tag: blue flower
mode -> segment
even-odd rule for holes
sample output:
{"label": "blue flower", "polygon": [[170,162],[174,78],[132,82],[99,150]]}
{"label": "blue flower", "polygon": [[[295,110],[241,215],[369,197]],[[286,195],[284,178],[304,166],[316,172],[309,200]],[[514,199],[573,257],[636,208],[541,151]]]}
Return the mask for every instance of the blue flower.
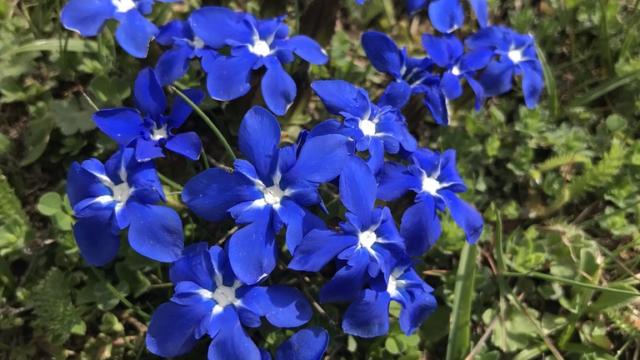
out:
{"label": "blue flower", "polygon": [[[440,32],[445,33],[450,33],[462,27],[464,23],[464,10],[459,0],[407,0],[407,8],[410,13],[414,13],[420,10],[428,7],[429,17],[433,27]],[[488,24],[488,6],[486,0],[468,0],[475,14],[480,27],[486,27]]]}
{"label": "blue flower", "polygon": [[393,40],[384,33],[373,31],[368,31],[362,35],[362,43],[364,50],[374,67],[378,70],[391,76],[395,80],[388,85],[381,99],[381,104],[388,104],[400,108],[404,106],[412,95],[422,94],[424,102],[437,124],[448,124],[448,116],[446,99],[440,85],[441,81],[439,76],[433,73],[433,62],[427,57],[420,59],[408,56],[406,49],[399,49]]}
{"label": "blue flower", "polygon": [[407,209],[402,219],[401,232],[406,241],[407,253],[411,256],[420,256],[435,243],[440,233],[440,225],[436,215],[437,211],[444,211],[447,207],[452,218],[461,229],[465,232],[467,240],[471,243],[475,243],[481,235],[483,227],[483,220],[480,214],[470,205],[459,198],[456,194],[466,191],[466,187],[456,170],[455,151],[451,150],[440,153],[425,149],[420,149],[412,154],[412,164],[407,167],[394,163],[386,163],[381,176],[378,197],[383,200],[390,201],[403,195],[409,189],[417,194],[414,205]]}
{"label": "blue flower", "polygon": [[169,276],[175,287],[175,292],[170,301],[159,306],[152,316],[146,338],[147,349],[154,354],[166,357],[175,357],[189,352],[199,339],[206,335],[212,338],[208,353],[208,358],[214,360],[238,359],[261,360],[261,352],[245,331],[243,327],[256,328],[261,325],[261,317],[265,317],[270,324],[279,328],[289,328],[301,326],[311,319],[312,309],[301,293],[296,289],[280,285],[262,286],[248,285],[237,279],[231,268],[225,251],[216,245],[208,249],[207,244],[200,242],[186,248],[183,256],[172,265]]}
{"label": "blue flower", "polygon": [[195,36],[188,21],[174,20],[160,27],[156,42],[160,44],[171,48],[163,53],[158,60],[155,68],[155,72],[161,85],[165,86],[173,83],[181,78],[187,73],[190,63],[193,58],[201,58],[206,55],[216,57],[216,51],[207,46],[199,37]]}
{"label": "blue flower", "polygon": [[[138,161],[146,161],[163,156],[163,148],[167,149],[193,160],[197,160],[201,152],[201,140],[195,132],[189,132],[178,134],[173,133],[186,121],[193,109],[180,98],[175,100],[170,114],[164,115],[167,105],[167,100],[153,70],[148,68],[141,71],[136,80],[134,90],[137,106],[139,110],[131,108],[118,108],[101,110],[92,115],[97,127],[121,146],[131,146],[135,148],[135,156]],[[193,89],[185,91],[186,95],[196,104],[203,100],[203,92]]]}
{"label": "blue flower", "polygon": [[465,43],[471,50],[491,49],[499,58],[489,63],[479,80],[483,87],[487,96],[494,96],[506,93],[512,89],[514,76],[522,76],[522,88],[527,107],[532,108],[536,107],[544,86],[542,66],[537,56],[534,36],[527,34],[519,34],[509,28],[498,26],[493,26],[481,30],[467,39]]}
{"label": "blue flower", "polygon": [[83,257],[92,265],[101,266],[111,261],[117,254],[119,246],[119,232],[128,227],[128,237],[131,247],[143,256],[162,262],[171,262],[178,258],[183,248],[183,235],[181,218],[173,209],[155,204],[166,199],[163,190],[152,162],[139,163],[135,160],[132,148],[125,148],[116,153],[104,164],[93,158],[80,163],[74,162],[69,171],[67,186],[67,193],[75,215],[78,219],[73,229],[75,238]]}
{"label": "blue flower", "polygon": [[249,284],[258,282],[272,271],[276,262],[276,252],[275,235],[286,225],[286,243],[289,251],[293,253],[304,233],[306,225],[311,223],[306,207],[323,204],[317,190],[318,185],[331,180],[338,176],[346,159],[350,156],[349,141],[346,137],[336,134],[314,137],[298,145],[289,145],[279,149],[281,127],[274,115],[264,108],[254,106],[245,116],[241,124],[238,137],[240,149],[247,159],[235,161],[235,171],[231,173],[219,168],[212,168],[197,175],[186,184],[181,197],[192,211],[209,221],[220,221],[230,213],[238,224],[249,224],[233,234],[229,242],[229,254],[231,265],[239,279]]}
{"label": "blue flower", "polygon": [[[327,348],[329,341],[329,335],[326,330],[318,327],[311,327],[297,332],[288,339],[283,342],[276,350],[275,355],[275,360],[321,360]],[[262,350],[262,360],[272,360],[271,356],[266,350]]]}
{"label": "blue flower", "polygon": [[384,158],[384,153],[397,154],[401,149],[407,152],[413,152],[417,147],[417,142],[408,130],[404,116],[396,107],[389,105],[376,105],[371,102],[366,91],[343,80],[322,80],[313,82],[311,86],[314,91],[320,98],[327,109],[331,114],[343,116],[344,120],[341,126],[334,120],[320,124],[317,128],[312,130],[311,135],[333,131],[341,133],[353,139],[357,151],[368,151],[371,157],[370,166],[375,169],[381,166]]}
{"label": "blue flower", "polygon": [[267,67],[261,82],[262,95],[268,108],[277,115],[284,115],[295,99],[297,89],[295,83],[289,74],[284,70],[283,65],[291,63],[294,59],[294,54],[311,64],[325,64],[329,57],[315,41],[303,34],[289,38],[289,28],[284,22],[284,16],[266,20],[259,20],[247,13],[235,13],[228,9],[216,7],[206,7],[192,12],[190,20],[194,33],[207,45],[215,49],[230,47],[229,56],[205,56],[202,60],[202,66],[208,75],[207,84],[210,96],[216,100],[229,101],[245,95],[251,89],[251,75],[253,71]]}
{"label": "blue flower", "polygon": [[404,242],[397,229],[389,209],[375,206],[377,189],[376,179],[365,162],[354,156],[345,166],[340,178],[340,198],[347,210],[346,217],[347,221],[340,224],[341,232],[336,232],[329,230],[311,230],[296,249],[288,268],[296,270],[318,272],[330,261],[337,257],[344,264],[331,280],[321,288],[320,297],[322,302],[349,301],[356,299],[367,281],[382,274],[384,280],[388,279],[397,263],[404,256]]}
{"label": "blue flower", "polygon": [[158,34],[158,28],[143,16],[151,13],[154,1],[169,3],[176,2],[180,0],[70,0],[61,11],[61,21],[64,27],[86,37],[98,35],[107,20],[115,19],[120,23],[115,33],[116,38],[121,47],[132,56],[139,58],[146,58],[150,41]]}
{"label": "blue flower", "polygon": [[476,81],[473,77],[477,71],[485,67],[493,57],[493,51],[487,48],[481,48],[464,53],[464,46],[458,38],[452,35],[437,37],[427,34],[423,34],[422,41],[424,46],[431,59],[440,67],[444,69],[441,81],[441,87],[446,97],[452,100],[461,96],[463,91],[460,82],[462,79],[466,80],[476,96],[476,110],[479,110],[484,99],[484,91],[482,85]]}
{"label": "blue flower", "polygon": [[362,291],[358,299],[350,304],[344,315],[342,326],[344,333],[366,338],[381,336],[388,332],[389,324],[389,307],[391,300],[399,303],[401,307],[399,322],[401,330],[409,337],[433,312],[437,306],[436,300],[432,293],[433,289],[421,279],[411,266],[404,264],[395,268],[386,282],[379,278],[374,281],[371,287]]}

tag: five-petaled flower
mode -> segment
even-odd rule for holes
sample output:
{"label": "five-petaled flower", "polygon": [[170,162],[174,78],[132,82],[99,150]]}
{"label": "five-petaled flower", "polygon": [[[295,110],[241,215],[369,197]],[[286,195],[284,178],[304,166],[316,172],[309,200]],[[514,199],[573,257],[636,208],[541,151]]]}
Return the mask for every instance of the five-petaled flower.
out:
{"label": "five-petaled flower", "polygon": [[119,232],[128,227],[128,237],[131,247],[140,254],[157,261],[168,262],[176,260],[182,251],[184,238],[181,219],[173,209],[155,204],[166,199],[152,162],[137,162],[131,148],[124,148],[117,152],[104,164],[96,159],[90,159],[80,163],[74,162],[70,169],[67,182],[67,193],[75,215],[78,219],[73,229],[74,235],[82,255],[88,263],[98,266],[104,265],[114,259],[119,249]]}
{"label": "five-petaled flower", "polygon": [[197,175],[186,184],[181,197],[192,211],[209,221],[219,221],[229,213],[238,224],[249,224],[234,233],[229,241],[229,254],[231,265],[239,279],[248,284],[256,283],[271,273],[276,263],[276,250],[275,235],[286,225],[286,244],[290,252],[294,251],[303,235],[308,206],[321,205],[322,201],[317,190],[319,184],[330,181],[338,176],[346,159],[350,156],[349,141],[345,136],[334,134],[314,137],[300,144],[279,148],[281,130],[277,120],[268,110],[254,106],[243,118],[239,132],[239,148],[248,160],[236,160],[234,173],[230,173],[220,168],[209,169]]}
{"label": "five-petaled flower", "polygon": [[98,35],[107,20],[115,19],[120,23],[115,33],[116,40],[125,51],[136,58],[146,58],[150,41],[158,34],[158,28],[143,16],[150,14],[154,2],[173,3],[181,0],[70,0],[62,10],[61,21],[64,27],[77,32],[81,35],[87,37]]}
{"label": "five-petaled flower", "polygon": [[[189,246],[184,251],[184,255],[173,264],[170,271],[170,277],[176,291],[170,301],[159,306],[152,316],[146,339],[147,348],[153,353],[161,356],[170,357],[178,356],[189,352],[199,339],[206,335],[213,339],[209,347],[208,358],[214,360],[236,359],[261,360],[261,352],[245,331],[243,327],[256,328],[261,326],[261,317],[265,317],[271,325],[281,328],[292,328],[300,326],[308,322],[312,315],[312,308],[302,294],[296,289],[279,285],[266,286],[248,285],[237,279],[229,264],[226,252],[218,246],[208,247],[207,243],[201,242]],[[318,346],[310,348],[312,355],[318,351]],[[316,336],[317,341],[326,343],[322,336]]]}
{"label": "five-petaled flower", "polygon": [[295,99],[297,90],[295,82],[282,66],[293,62],[294,54],[312,64],[325,64],[329,57],[314,40],[304,35],[289,37],[289,28],[284,22],[284,16],[266,20],[259,20],[247,13],[235,13],[226,8],[206,7],[193,12],[190,18],[191,25],[195,34],[207,45],[215,49],[229,47],[229,55],[205,55],[202,60],[202,65],[207,74],[207,87],[212,98],[223,101],[233,100],[246,94],[251,89],[251,73],[256,70],[267,67],[261,82],[262,95],[268,108],[277,115],[284,115]]}
{"label": "five-petaled flower", "polygon": [[[137,106],[141,111],[131,108],[119,108],[100,110],[92,116],[98,128],[122,146],[130,146],[134,148],[137,161],[146,161],[164,156],[162,149],[164,148],[196,161],[200,155],[202,146],[199,136],[194,132],[189,132],[178,134],[173,134],[187,119],[193,110],[182,98],[175,98],[171,113],[166,116],[167,100],[154,72],[152,69],[148,68],[141,71],[136,80],[134,90]],[[197,105],[203,98],[204,94],[200,90],[191,89],[184,92]]]}

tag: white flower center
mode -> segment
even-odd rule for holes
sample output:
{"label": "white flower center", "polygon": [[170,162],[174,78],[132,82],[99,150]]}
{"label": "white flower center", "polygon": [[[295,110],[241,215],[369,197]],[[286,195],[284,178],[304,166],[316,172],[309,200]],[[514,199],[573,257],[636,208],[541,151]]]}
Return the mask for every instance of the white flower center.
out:
{"label": "white flower center", "polygon": [[111,0],[112,4],[116,7],[116,11],[120,13],[125,13],[137,7],[133,0]]}
{"label": "white flower center", "polygon": [[236,291],[239,286],[238,281],[231,287],[225,286],[221,284],[217,286],[216,290],[209,296],[221,307],[225,307],[228,305],[235,304],[239,301],[236,297]]}
{"label": "white flower center", "polygon": [[460,69],[458,65],[457,65],[452,68],[451,73],[455,76],[459,76],[461,73]]}
{"label": "white flower center", "polygon": [[422,191],[428,193],[432,195],[436,195],[438,190],[442,187],[441,183],[437,180],[434,178],[430,177],[425,174],[422,179]]}
{"label": "white flower center", "polygon": [[285,196],[285,192],[280,188],[278,184],[273,185],[273,186],[266,188],[262,191],[263,193],[265,202],[270,205],[275,206],[279,206],[283,197]]}
{"label": "white flower center", "polygon": [[259,56],[264,57],[270,54],[271,52],[270,46],[266,41],[262,40],[256,40],[253,45],[249,45],[249,51]]}
{"label": "white flower center", "polygon": [[192,46],[197,49],[201,49],[204,48],[205,44],[203,40],[197,36],[196,35],[191,43]]}
{"label": "white flower center", "polygon": [[156,141],[167,138],[168,134],[167,127],[166,125],[160,128],[157,128],[154,123],[154,128],[153,128],[150,136],[152,140]]}
{"label": "white flower center", "polygon": [[405,285],[405,280],[399,280],[398,277],[399,277],[404,273],[403,269],[399,268],[395,268],[389,278],[387,286],[387,292],[392,296],[397,294],[399,288],[403,288]]}
{"label": "white flower center", "polygon": [[512,62],[517,64],[523,60],[523,55],[521,50],[516,50],[510,50],[507,54],[508,57]]}
{"label": "white flower center", "polygon": [[368,120],[361,120],[359,123],[359,128],[365,136],[374,136],[376,133],[376,123],[372,121],[367,119]]}
{"label": "white flower center", "polygon": [[366,230],[368,231],[361,232],[358,236],[358,242],[360,247],[363,247],[367,249],[367,250],[371,250],[372,246],[375,244],[378,239],[378,238],[375,232],[371,230]]}
{"label": "white flower center", "polygon": [[126,202],[131,194],[131,190],[127,182],[125,181],[117,185],[112,185],[114,184],[109,185],[109,187],[113,194],[113,198],[116,202],[121,204],[126,203]]}

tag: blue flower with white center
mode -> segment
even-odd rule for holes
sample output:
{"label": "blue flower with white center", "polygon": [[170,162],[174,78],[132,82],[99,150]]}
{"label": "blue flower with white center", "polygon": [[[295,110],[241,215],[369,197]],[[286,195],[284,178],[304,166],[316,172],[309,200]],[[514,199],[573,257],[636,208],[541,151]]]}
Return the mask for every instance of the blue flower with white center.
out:
{"label": "blue flower with white center", "polygon": [[64,27],[86,37],[96,36],[102,29],[107,20],[114,19],[118,21],[119,25],[115,33],[116,39],[121,47],[132,56],[138,58],[146,58],[150,41],[158,34],[158,28],[143,16],[150,14],[154,2],[172,3],[180,0],[70,0],[61,11],[61,21]]}
{"label": "blue flower with white center", "polygon": [[[413,152],[417,147],[417,142],[408,130],[404,116],[396,107],[388,105],[376,105],[371,102],[366,91],[343,80],[321,80],[312,82],[311,87],[320,98],[328,111],[332,114],[342,116],[344,120],[342,126],[333,126],[335,130],[353,139],[357,151],[368,151],[371,157],[372,168],[375,169],[382,165],[384,153],[397,154],[402,149],[407,152]],[[331,123],[321,124],[321,128],[312,130],[311,135],[327,130]],[[334,125],[338,123],[333,121]]]}
{"label": "blue flower with white center", "polygon": [[345,333],[361,337],[368,338],[385,335],[389,328],[389,307],[391,300],[399,303],[401,307],[399,321],[400,327],[407,336],[411,335],[433,312],[437,306],[436,298],[432,295],[433,289],[421,279],[412,267],[406,264],[394,268],[388,280],[383,282],[379,277],[373,282],[371,288],[363,290],[358,299],[350,304],[343,317],[342,328]]}
{"label": "blue flower with white center", "polygon": [[424,34],[422,40],[424,46],[428,54],[435,63],[444,70],[441,81],[441,86],[444,93],[447,98],[452,100],[461,96],[463,91],[460,81],[465,79],[475,94],[476,98],[475,110],[479,110],[484,100],[484,91],[482,85],[473,77],[477,71],[485,67],[491,60],[494,52],[487,48],[481,48],[465,53],[463,44],[457,37],[450,35],[440,37]]}
{"label": "blue flower with white center", "polygon": [[[407,5],[408,11],[412,14],[423,9],[428,8],[428,12],[431,23],[434,28],[440,32],[445,33],[450,33],[462,27],[464,23],[464,10],[462,5],[459,0],[407,0]],[[468,0],[475,14],[480,27],[486,27],[488,24],[488,6],[486,0]]]}
{"label": "blue flower with white center", "polygon": [[495,96],[511,91],[513,84],[513,77],[522,76],[522,89],[527,107],[532,108],[536,107],[543,89],[544,83],[542,66],[537,55],[535,41],[532,35],[526,34],[519,34],[509,28],[498,26],[493,26],[481,30],[467,39],[465,43],[471,50],[484,49],[491,49],[498,58],[490,62],[479,78],[487,96]]}
{"label": "blue flower with white center", "polygon": [[157,261],[170,262],[178,258],[183,248],[183,233],[181,219],[175,211],[168,207],[156,205],[159,201],[165,201],[165,195],[152,162],[140,163],[136,161],[132,149],[126,147],[115,154],[103,165],[98,159],[90,159],[80,163],[74,162],[69,171],[67,182],[67,194],[77,220],[73,229],[74,235],[82,255],[88,263],[97,266],[102,266],[114,259],[117,254],[119,246],[119,232],[128,227],[128,239],[132,248],[142,255]]}
{"label": "blue flower with white center", "polygon": [[390,37],[383,33],[375,31],[367,31],[362,36],[362,46],[373,66],[379,71],[387,74],[394,79],[387,87],[380,101],[381,104],[386,104],[401,108],[407,103],[412,95],[422,94],[424,104],[428,109],[437,124],[448,124],[448,115],[446,98],[440,85],[441,81],[440,77],[432,72],[433,68],[433,61],[427,57],[420,59],[408,56],[406,48],[400,49]]}
{"label": "blue flower with white center", "polygon": [[483,227],[483,219],[477,210],[456,195],[467,190],[456,169],[455,151],[449,149],[443,153],[436,152],[426,149],[420,149],[412,154],[412,164],[407,167],[393,163],[386,163],[380,179],[378,197],[383,200],[390,201],[400,197],[409,189],[416,193],[415,204],[406,210],[402,218],[401,233],[405,239],[407,252],[410,256],[420,256],[435,243],[440,234],[440,224],[436,214],[448,208],[451,216],[456,223],[465,233],[468,242],[475,243],[480,237]]}
{"label": "blue flower with white center", "polygon": [[[278,346],[275,352],[274,360],[322,360],[326,351],[329,341],[329,334],[325,329],[317,327],[311,327],[297,332]],[[272,358],[270,353],[261,348],[262,356],[262,360],[271,360]]]}
{"label": "blue flower with white center", "polygon": [[241,123],[238,137],[240,150],[248,160],[235,160],[235,171],[231,173],[219,168],[211,168],[197,175],[186,184],[181,198],[196,214],[209,221],[219,221],[230,214],[238,224],[249,224],[233,234],[229,241],[229,254],[231,265],[238,278],[249,284],[257,283],[274,269],[276,262],[276,250],[275,235],[286,225],[286,243],[289,251],[293,252],[302,238],[308,219],[307,207],[323,204],[317,189],[319,184],[330,181],[339,175],[344,163],[351,155],[348,138],[338,134],[333,134],[314,137],[299,145],[289,145],[279,149],[281,127],[274,115],[264,108],[254,107],[247,112]]}
{"label": "blue flower with white center", "polygon": [[344,264],[331,280],[321,288],[320,296],[321,302],[351,301],[357,297],[368,280],[381,274],[386,281],[389,277],[398,260],[404,256],[404,241],[398,231],[388,208],[375,207],[377,189],[375,177],[365,162],[354,156],[345,166],[340,176],[340,198],[347,210],[346,216],[347,221],[340,224],[341,231],[337,233],[330,230],[313,230],[308,233],[294,252],[289,268],[296,270],[317,272],[335,257]]}
{"label": "blue flower with white center", "polygon": [[193,12],[189,20],[194,32],[205,44],[215,49],[230,47],[229,55],[205,56],[202,60],[202,65],[207,74],[207,85],[211,98],[222,101],[229,101],[245,95],[251,89],[251,73],[265,66],[266,70],[261,81],[262,96],[268,108],[277,115],[284,115],[295,99],[297,89],[295,83],[289,74],[284,70],[283,65],[291,63],[294,59],[294,54],[312,64],[325,64],[329,57],[314,40],[304,35],[289,37],[289,28],[284,22],[284,16],[266,20],[259,20],[247,13],[235,13],[228,9],[216,7],[206,7]]}
{"label": "blue flower with white center", "polygon": [[195,58],[201,58],[206,54],[213,57],[217,55],[216,51],[205,45],[204,41],[198,37],[194,35],[193,31],[189,22],[181,20],[174,20],[160,27],[156,42],[164,46],[171,47],[160,56],[156,65],[155,70],[159,83],[164,86],[171,84],[183,77],[188,71],[191,60]]}
{"label": "blue flower with white center", "polygon": [[[166,116],[167,100],[153,70],[147,68],[140,72],[135,82],[134,93],[138,109],[128,108],[117,108],[101,110],[95,113],[93,117],[97,127],[121,146],[130,146],[134,148],[137,161],[145,161],[164,156],[163,149],[169,150],[192,160],[197,160],[200,155],[202,146],[199,136],[194,132],[189,132],[177,134],[173,133],[187,120],[193,109],[182,99],[178,98],[174,101],[171,113]],[[194,89],[184,91],[186,95],[196,104],[200,103],[204,96],[201,91]]]}
{"label": "blue flower with white center", "polygon": [[311,307],[302,294],[296,289],[280,285],[266,286],[247,285],[237,279],[231,268],[225,251],[216,245],[210,248],[203,242],[191,245],[184,250],[184,255],[173,264],[170,270],[170,277],[176,291],[170,301],[159,306],[152,316],[146,338],[146,346],[150,352],[165,357],[175,357],[189,352],[200,338],[206,335],[212,338],[208,353],[208,359],[215,360],[238,359],[261,360],[261,352],[245,331],[243,327],[256,328],[261,326],[261,317],[265,317],[270,324],[279,328],[291,328],[300,326],[309,321],[312,315]]}

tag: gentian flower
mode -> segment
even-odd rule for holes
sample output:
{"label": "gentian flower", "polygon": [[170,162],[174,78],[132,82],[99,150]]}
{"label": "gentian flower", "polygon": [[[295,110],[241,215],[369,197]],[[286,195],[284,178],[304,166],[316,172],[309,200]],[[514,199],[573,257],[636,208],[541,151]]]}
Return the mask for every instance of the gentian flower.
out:
{"label": "gentian flower", "polygon": [[522,88],[527,107],[536,108],[544,85],[542,66],[537,56],[535,42],[533,36],[528,34],[519,34],[509,28],[498,26],[493,26],[481,30],[467,39],[465,44],[471,49],[491,49],[499,58],[490,62],[479,78],[487,96],[494,96],[506,93],[512,89],[514,76],[522,76]]}
{"label": "gentian flower", "polygon": [[[275,360],[322,360],[329,342],[329,334],[325,329],[317,327],[311,327],[297,332],[277,347],[275,354]],[[262,360],[272,360],[271,355],[265,350],[261,348],[262,356]]]}
{"label": "gentian flower", "polygon": [[464,46],[458,38],[452,35],[437,37],[425,33],[422,38],[423,45],[430,57],[437,65],[445,70],[442,76],[441,83],[441,87],[446,97],[452,100],[461,96],[463,91],[460,82],[462,79],[466,80],[476,96],[476,110],[479,110],[484,99],[484,91],[482,85],[476,81],[473,77],[477,71],[485,67],[489,62],[493,56],[493,52],[487,48],[481,48],[464,53]]}
{"label": "gentian flower", "polygon": [[156,42],[164,46],[172,47],[160,56],[156,65],[155,70],[159,83],[164,86],[171,84],[183,77],[188,71],[190,62],[194,58],[201,58],[206,54],[213,56],[217,55],[216,51],[206,46],[202,39],[195,36],[188,21],[178,20],[174,20],[160,27]]}
{"label": "gentian flower", "polygon": [[383,281],[380,277],[375,280],[370,288],[364,290],[358,299],[349,305],[343,317],[342,327],[345,333],[366,338],[381,336],[388,332],[389,324],[389,307],[391,300],[399,303],[401,307],[399,322],[401,330],[409,337],[429,316],[437,307],[436,299],[432,294],[433,289],[423,281],[409,264],[404,264],[395,268],[387,281]]}
{"label": "gentian flower", "polygon": [[388,208],[375,207],[377,189],[375,177],[365,162],[354,156],[345,166],[340,178],[340,198],[347,210],[346,216],[347,221],[340,224],[341,232],[336,232],[329,230],[311,230],[296,249],[288,267],[295,270],[317,272],[335,257],[345,263],[330,281],[321,288],[320,296],[321,302],[351,301],[355,300],[368,280],[382,274],[384,280],[388,279],[399,258],[404,257],[404,242],[395,225],[394,220]]}
{"label": "gentian flower", "polygon": [[[163,156],[163,148],[174,152],[195,161],[199,158],[202,148],[200,139],[195,132],[189,132],[178,134],[173,133],[186,121],[193,109],[179,97],[175,100],[170,114],[165,115],[167,100],[153,70],[147,68],[140,72],[135,82],[134,93],[139,110],[131,108],[119,108],[100,110],[92,116],[98,128],[115,141],[122,146],[131,146],[135,148],[135,156],[138,161],[146,161]],[[200,103],[204,96],[201,91],[193,89],[184,92],[196,104]]]}
{"label": "gentian flower", "polygon": [[[372,165],[373,170],[382,164],[385,152],[396,155],[402,149],[408,152],[414,151],[417,147],[417,142],[408,130],[405,119],[399,110],[393,106],[387,105],[377,105],[372,103],[366,91],[343,80],[323,80],[312,82],[311,87],[320,98],[328,111],[332,114],[345,117],[341,127],[333,126],[339,132],[353,139],[357,151],[369,151],[371,158],[371,163],[380,165]],[[313,129],[311,134],[316,133],[321,129]],[[325,129],[329,124],[321,124]]]}
{"label": "gentian flower", "polygon": [[231,47],[229,56],[205,56],[202,61],[202,65],[207,74],[207,85],[211,98],[222,101],[229,101],[245,95],[251,89],[251,72],[266,66],[266,70],[261,83],[262,96],[268,108],[277,115],[284,115],[296,97],[296,84],[288,73],[284,70],[283,65],[291,63],[294,59],[294,54],[312,64],[324,64],[328,61],[327,53],[312,39],[302,34],[289,38],[289,28],[284,22],[284,17],[265,20],[258,20],[248,13],[234,13],[227,9],[214,7],[206,7],[192,12],[190,20],[195,35],[202,39],[207,46],[217,49],[227,46]]}
{"label": "gentian flower", "polygon": [[[450,33],[462,27],[464,23],[464,10],[459,0],[407,0],[407,5],[408,11],[412,14],[422,9],[428,8],[428,12],[431,23],[434,28],[440,32],[445,33]],[[488,6],[486,0],[468,0],[475,14],[480,27],[486,27],[488,24]]]}
{"label": "gentian flower", "polygon": [[399,49],[393,40],[384,33],[373,31],[368,31],[362,35],[362,46],[373,66],[379,71],[387,74],[395,80],[388,85],[379,102],[401,108],[407,103],[412,95],[423,94],[423,101],[437,124],[448,124],[448,117],[446,99],[440,85],[441,81],[439,76],[433,73],[433,62],[427,57],[420,59],[408,56],[406,48]]}
{"label": "gentian flower", "polygon": [[465,192],[466,188],[456,169],[455,151],[451,150],[440,153],[425,149],[420,149],[411,155],[412,164],[406,167],[393,163],[387,163],[381,176],[378,197],[383,200],[390,201],[402,196],[408,189],[416,193],[415,204],[406,210],[402,220],[401,233],[405,239],[407,252],[410,256],[420,256],[435,243],[440,233],[440,224],[436,216],[436,210],[441,212],[448,208],[451,216],[456,223],[465,233],[468,242],[475,243],[481,235],[483,227],[483,221],[481,215],[470,205],[458,197],[457,193]]}
{"label": "gentian flower", "polygon": [[212,338],[208,353],[208,358],[214,360],[238,359],[261,360],[261,352],[245,331],[243,327],[256,328],[261,325],[261,317],[265,317],[271,325],[281,328],[298,327],[308,322],[312,315],[311,307],[302,294],[296,289],[280,285],[266,286],[248,285],[237,279],[231,268],[225,251],[217,245],[209,248],[206,243],[200,242],[186,248],[183,256],[174,263],[170,270],[170,277],[176,291],[170,301],[159,306],[152,316],[146,338],[147,349],[154,354],[166,357],[175,357],[189,352],[199,339],[206,335]]}
{"label": "gentian flower", "polygon": [[119,25],[115,33],[116,40],[123,49],[132,56],[138,58],[146,58],[150,41],[158,34],[158,28],[143,16],[150,14],[154,2],[172,3],[180,0],[70,0],[61,11],[61,21],[63,26],[69,30],[75,31],[86,38],[98,35],[107,20],[114,19],[118,21]]}
{"label": "gentian flower", "polygon": [[119,246],[119,232],[128,227],[128,239],[131,246],[136,252],[151,259],[164,262],[172,262],[180,256],[184,241],[181,219],[175,211],[168,207],[156,205],[159,201],[165,201],[165,195],[152,162],[138,163],[131,148],[125,148],[114,154],[104,165],[98,159],[90,159],[80,163],[74,162],[70,168],[67,183],[67,193],[77,221],[73,229],[76,241],[85,260],[92,265],[101,266],[111,261],[117,254]]}
{"label": "gentian flower", "polygon": [[321,205],[322,201],[317,190],[319,184],[329,181],[338,176],[346,159],[350,156],[349,141],[346,137],[336,134],[314,137],[299,145],[289,145],[279,149],[281,127],[274,115],[264,108],[254,106],[245,116],[241,123],[238,137],[240,149],[247,159],[235,161],[235,171],[231,173],[219,168],[211,168],[192,178],[184,187],[182,199],[193,212],[209,221],[218,221],[230,214],[238,224],[248,224],[230,237],[228,248],[231,265],[236,274],[244,283],[253,284],[258,282],[272,271],[276,262],[276,252],[275,235],[286,225],[286,244],[290,252],[294,251],[303,235],[307,213],[304,208],[315,205]]}

